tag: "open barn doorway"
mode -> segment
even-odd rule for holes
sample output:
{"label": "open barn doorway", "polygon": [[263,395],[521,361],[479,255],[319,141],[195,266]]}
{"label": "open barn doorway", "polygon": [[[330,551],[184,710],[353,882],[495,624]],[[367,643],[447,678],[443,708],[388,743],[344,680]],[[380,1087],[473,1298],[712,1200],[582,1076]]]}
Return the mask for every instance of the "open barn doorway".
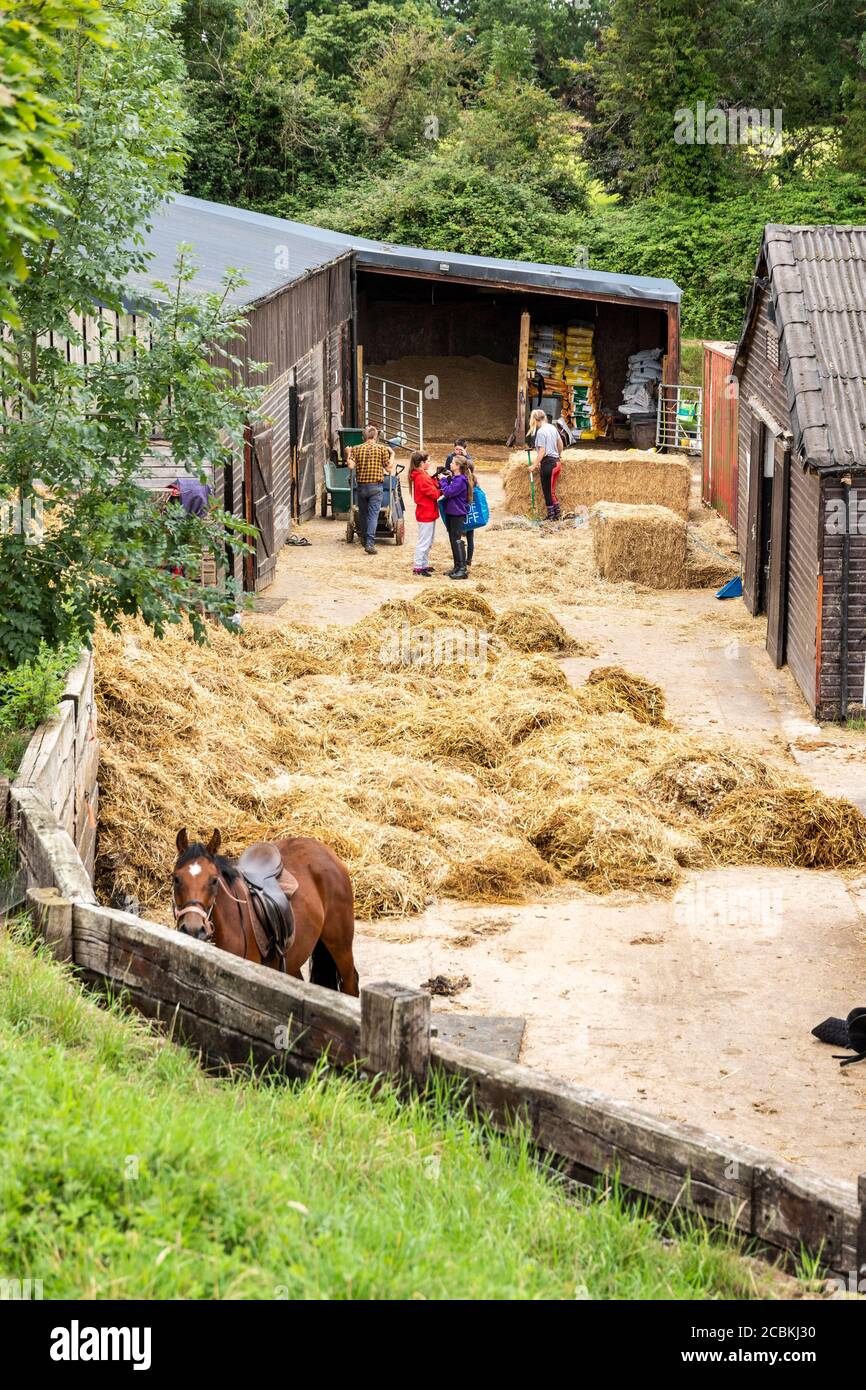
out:
{"label": "open barn doorway", "polygon": [[451,440],[464,434],[479,442],[503,444],[513,429],[516,409],[516,382],[521,316],[518,296],[495,290],[412,277],[360,272],[358,279],[358,339],[362,352],[363,373],[422,391],[425,441]]}
{"label": "open barn doorway", "polygon": [[[631,422],[620,410],[633,354],[656,351],[661,364],[669,347],[668,307],[516,287],[474,283],[431,274],[403,273],[362,267],[357,274],[357,334],[359,383],[366,375],[422,392],[424,444],[449,443],[464,435],[476,444],[523,443],[530,409],[541,402],[552,419],[563,414],[574,429],[573,443],[590,447],[632,440]],[[552,344],[549,361],[544,351],[547,342]]]}

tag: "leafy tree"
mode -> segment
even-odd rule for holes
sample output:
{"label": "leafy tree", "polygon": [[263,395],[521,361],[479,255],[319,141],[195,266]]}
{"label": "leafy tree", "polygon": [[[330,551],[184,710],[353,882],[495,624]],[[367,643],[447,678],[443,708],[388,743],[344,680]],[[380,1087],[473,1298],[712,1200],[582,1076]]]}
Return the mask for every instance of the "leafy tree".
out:
{"label": "leafy tree", "polygon": [[820,178],[804,178],[779,186],[768,178],[754,186],[748,196],[737,194],[713,200],[686,196],[658,196],[623,206],[607,206],[577,221],[576,237],[588,247],[591,265],[599,269],[672,278],[683,288],[683,333],[689,337],[738,338],[748,291],[765,224],[772,222],[795,224],[813,222],[863,223],[866,219],[866,186],[860,178],[828,171]]}
{"label": "leafy tree", "polygon": [[573,263],[581,236],[575,214],[564,214],[545,202],[530,179],[515,181],[477,166],[467,166],[455,159],[441,158],[422,167],[412,163],[389,177],[368,181],[350,198],[341,198],[311,211],[308,216],[320,225],[357,234],[448,251],[509,258],[550,260],[555,263]]}
{"label": "leafy tree", "polygon": [[28,267],[25,251],[51,230],[46,214],[57,206],[56,176],[59,170],[70,167],[64,148],[71,131],[59,106],[46,90],[47,82],[57,73],[63,44],[71,31],[76,30],[89,42],[99,36],[98,0],[0,0],[0,245],[0,319],[20,325],[15,296],[19,283],[27,277]]}
{"label": "leafy tree", "polygon": [[[190,298],[191,262],[184,258],[176,283],[153,289],[162,306],[149,322],[150,345],[129,337],[118,342],[111,322],[97,308],[122,312],[132,284],[146,285],[147,263],[140,231],[181,171],[184,117],[178,89],[183,70],[170,29],[174,9],[161,1],[143,9],[136,0],[112,0],[105,8],[107,43],[93,46],[82,23],[71,32],[48,95],[74,131],[69,143],[69,169],[59,171],[57,203],[43,212],[53,234],[26,251],[30,273],[20,291],[20,320],[10,335],[16,370],[7,369],[2,391],[10,407],[0,434],[0,496],[20,505],[40,500],[45,519],[42,538],[7,525],[0,530],[0,668],[33,659],[44,642],[54,647],[90,633],[98,616],[114,624],[122,613],[139,613],[156,629],[187,614],[199,633],[204,625],[197,604],[229,622],[237,603],[231,585],[203,588],[194,578],[204,550],[219,551],[233,523],[216,511],[201,521],[177,509],[160,519],[141,485],[153,434],[169,441],[178,471],[202,471],[239,429],[254,393],[232,384],[226,346],[239,332],[238,283],[231,279],[222,295]],[[85,345],[80,327],[82,314],[98,324],[98,337]]]}

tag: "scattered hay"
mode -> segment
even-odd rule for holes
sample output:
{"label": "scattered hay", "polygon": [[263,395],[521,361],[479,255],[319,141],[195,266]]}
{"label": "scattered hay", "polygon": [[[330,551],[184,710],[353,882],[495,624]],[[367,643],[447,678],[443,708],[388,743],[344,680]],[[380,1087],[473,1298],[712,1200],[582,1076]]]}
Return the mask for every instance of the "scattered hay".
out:
{"label": "scattered hay", "polygon": [[494,633],[504,639],[511,648],[524,652],[555,652],[561,654],[577,654],[580,645],[572,639],[555,616],[546,608],[539,604],[525,603],[520,606],[506,609],[496,618]]}
{"label": "scattered hay", "polygon": [[559,665],[551,656],[541,653],[516,654],[508,651],[497,663],[491,674],[491,679],[494,683],[517,684],[522,683],[526,686],[552,692],[559,691],[571,693],[572,688],[566,674]]}
{"label": "scattered hay", "polygon": [[604,501],[592,509],[591,528],[595,563],[599,576],[611,582],[627,581],[658,589],[681,588],[685,582],[687,543],[687,524],[685,519],[664,506],[612,503]]}
{"label": "scattered hay", "polygon": [[[637,505],[654,504],[666,507],[684,518],[688,517],[691,471],[687,463],[640,450],[614,450],[566,449],[562,456],[562,469],[557,484],[557,498],[568,512],[581,507],[592,507],[603,501]],[[526,449],[513,453],[504,476],[506,509],[509,513],[527,516],[531,514],[531,494]],[[536,478],[536,514],[543,512],[543,498]]]}
{"label": "scattered hay", "polygon": [[684,808],[701,817],[710,816],[725,797],[736,791],[749,791],[781,787],[785,775],[759,756],[743,752],[732,753],[723,749],[704,746],[692,746],[674,754],[637,781],[638,788],[654,800],[671,807]]}
{"label": "scattered hay", "polygon": [[680,880],[682,864],[694,863],[699,853],[698,839],[663,823],[654,813],[651,804],[639,796],[624,794],[585,793],[565,797],[541,806],[537,816],[528,818],[526,829],[530,840],[565,876],[583,881],[588,888],[600,891],[656,885],[672,886]]}
{"label": "scattered hay", "polygon": [[533,846],[520,836],[464,830],[451,865],[440,886],[445,895],[461,899],[485,902],[519,902],[525,900],[530,888],[548,886],[558,882],[559,878],[554,865],[546,861]]}
{"label": "scattered hay", "polygon": [[[104,900],[125,892],[159,920],[167,917],[175,832],[183,819],[196,834],[219,826],[231,854],[256,840],[303,834],[327,841],[349,866],[359,918],[411,915],[441,894],[481,903],[526,900],[573,875],[592,891],[670,889],[686,864],[760,862],[823,866],[866,865],[866,823],[852,805],[820,796],[727,741],[702,744],[666,723],[661,689],[617,667],[600,667],[577,689],[570,688],[553,656],[509,647],[506,623],[486,663],[439,666],[383,662],[380,643],[395,624],[447,626],[461,610],[469,622],[490,623],[481,605],[439,600],[431,589],[431,601],[386,604],[362,624],[329,630],[255,628],[236,634],[214,630],[208,647],[197,647],[185,629],[173,628],[159,641],[139,622],[96,634],[96,675],[102,751],[98,889]],[[531,628],[569,641],[544,609],[536,609]]]}
{"label": "scattered hay", "polygon": [[810,868],[861,868],[866,860],[866,819],[856,806],[844,798],[829,797],[806,786],[788,786],[758,792],[742,788],[725,797],[719,804],[706,829],[705,844],[716,862],[728,864],[760,864]]}
{"label": "scattered hay", "polygon": [[689,588],[717,588],[740,573],[740,559],[737,549],[736,534],[724,518],[713,509],[705,507],[697,524],[689,526],[685,584]]}
{"label": "scattered hay", "polygon": [[415,606],[419,609],[428,611],[453,621],[468,614],[490,625],[495,621],[496,613],[492,605],[475,590],[452,585],[448,588],[436,587],[424,590],[415,602]]}
{"label": "scattered hay", "polygon": [[665,725],[665,696],[659,686],[618,666],[597,667],[589,673],[585,688],[581,693],[585,710],[592,713],[620,712],[630,714],[638,723],[661,727]]}

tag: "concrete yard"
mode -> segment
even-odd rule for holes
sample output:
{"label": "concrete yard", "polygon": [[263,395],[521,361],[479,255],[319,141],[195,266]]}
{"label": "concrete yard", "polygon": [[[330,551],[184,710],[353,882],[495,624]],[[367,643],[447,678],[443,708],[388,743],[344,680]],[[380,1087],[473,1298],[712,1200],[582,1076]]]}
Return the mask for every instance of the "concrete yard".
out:
{"label": "concrete yard", "polygon": [[[416,985],[435,975],[468,976],[472,983],[453,998],[434,1000],[434,1009],[526,1017],[522,1062],[717,1133],[749,1142],[819,1172],[853,1181],[865,1166],[858,1139],[866,1114],[866,1064],[842,1070],[809,1030],[826,1016],[866,1004],[866,879],[806,870],[741,868],[690,872],[674,897],[617,893],[598,898],[575,886],[548,892],[538,903],[482,907],[445,900],[432,903],[420,917],[357,924],[357,953],[362,979],[389,978]],[[570,679],[580,683],[594,666],[617,663],[662,685],[673,721],[704,734],[721,732],[794,765],[826,793],[849,796],[866,811],[866,733],[815,724],[788,670],[774,670],[763,648],[764,622],[751,619],[739,601],[718,602],[712,590],[651,593],[624,586],[619,594],[590,585],[567,603],[536,592],[574,635],[593,643],[599,655],[563,661]],[[408,508],[406,546],[381,545],[373,558],[346,544],[341,522],[316,520],[301,528],[311,546],[285,548],[275,583],[259,600],[257,622],[351,623],[391,596],[410,597],[420,582],[410,575],[415,522]],[[510,597],[497,588],[497,534],[480,531],[471,579],[493,602]],[[481,477],[497,518],[502,486],[496,473]],[[432,560],[440,570],[448,567],[445,540],[439,537]],[[588,545],[586,531],[575,530],[575,545]]]}

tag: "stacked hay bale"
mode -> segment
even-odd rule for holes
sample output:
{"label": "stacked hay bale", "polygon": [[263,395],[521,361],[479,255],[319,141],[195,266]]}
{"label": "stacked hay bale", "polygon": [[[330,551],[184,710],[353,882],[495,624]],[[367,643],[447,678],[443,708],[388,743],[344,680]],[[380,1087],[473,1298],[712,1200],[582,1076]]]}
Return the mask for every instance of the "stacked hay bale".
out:
{"label": "stacked hay bale", "polygon": [[687,554],[687,524],[685,519],[665,506],[601,502],[590,511],[594,558],[598,575],[612,582],[628,581],[657,589],[680,588],[685,585]]}
{"label": "stacked hay bale", "polygon": [[[622,450],[566,449],[562,455],[562,468],[557,484],[557,496],[565,511],[572,511],[580,507],[590,508],[601,502],[615,502],[629,504],[652,504],[666,507],[685,519],[688,515],[691,473],[688,463],[644,451]],[[527,453],[526,449],[512,453],[504,478],[506,509],[510,514],[529,516],[532,505]]]}

